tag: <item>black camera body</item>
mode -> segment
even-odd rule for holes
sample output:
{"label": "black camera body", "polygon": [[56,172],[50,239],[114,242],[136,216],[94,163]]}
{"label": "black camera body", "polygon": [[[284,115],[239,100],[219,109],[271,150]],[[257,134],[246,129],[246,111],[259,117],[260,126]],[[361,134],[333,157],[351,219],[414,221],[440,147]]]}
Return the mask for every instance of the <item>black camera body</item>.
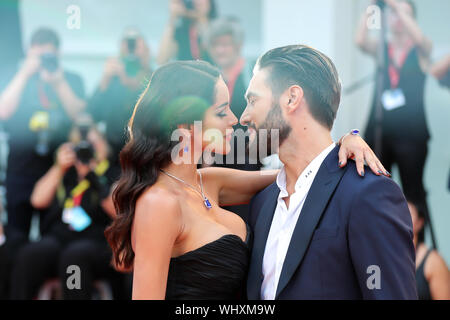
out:
{"label": "black camera body", "polygon": [[88,126],[81,125],[77,127],[80,132],[81,140],[74,148],[74,151],[78,160],[82,163],[86,165],[90,163],[90,162],[94,157],[94,149],[92,144],[87,140],[87,137],[90,127]]}
{"label": "black camera body", "polygon": [[42,68],[46,70],[50,73],[53,73],[57,71],[59,67],[59,61],[57,55],[56,55],[52,53],[47,53],[42,55],[41,54],[40,60],[41,58],[41,64]]}

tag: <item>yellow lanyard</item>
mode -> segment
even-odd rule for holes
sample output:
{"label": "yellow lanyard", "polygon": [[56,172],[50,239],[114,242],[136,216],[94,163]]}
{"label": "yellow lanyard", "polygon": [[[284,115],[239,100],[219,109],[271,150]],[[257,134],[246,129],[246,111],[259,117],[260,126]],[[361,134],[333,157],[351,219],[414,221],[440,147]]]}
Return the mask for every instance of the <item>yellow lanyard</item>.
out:
{"label": "yellow lanyard", "polygon": [[[81,200],[80,198],[77,204],[75,200],[75,199],[79,198],[85,191],[89,189],[90,185],[90,183],[87,179],[83,179],[78,185],[74,187],[70,193],[71,197],[66,199],[64,204],[64,208],[72,208],[76,206],[80,205]],[[109,162],[108,160],[104,160],[98,164],[94,170],[95,174],[98,176],[102,176],[106,171],[109,167]]]}

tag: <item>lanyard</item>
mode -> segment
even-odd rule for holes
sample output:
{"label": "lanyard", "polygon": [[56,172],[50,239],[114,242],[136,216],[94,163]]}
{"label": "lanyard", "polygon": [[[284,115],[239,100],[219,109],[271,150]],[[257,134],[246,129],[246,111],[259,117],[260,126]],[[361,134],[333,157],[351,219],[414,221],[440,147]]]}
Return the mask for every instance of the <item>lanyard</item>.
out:
{"label": "lanyard", "polygon": [[191,53],[193,60],[197,60],[200,59],[200,52],[198,40],[198,36],[197,29],[193,26],[192,25],[189,29],[189,36]]}
{"label": "lanyard", "polygon": [[394,89],[398,87],[400,79],[400,75],[401,69],[405,62],[410,50],[404,50],[400,58],[399,65],[395,65],[394,55],[394,51],[392,45],[389,45],[388,51],[389,57],[389,76],[391,84],[391,88]]}
{"label": "lanyard", "polygon": [[242,57],[231,70],[227,84],[229,90],[230,96],[230,101],[232,101],[236,82],[243,69],[245,64],[245,61]]}
{"label": "lanyard", "polygon": [[[89,188],[91,184],[87,179],[84,179],[76,185],[70,192],[71,197],[66,199],[64,203],[64,208],[71,208],[76,207],[81,205],[82,198],[85,193]],[[109,160],[104,160],[97,165],[94,171],[97,176],[102,176],[106,171],[109,167]]]}
{"label": "lanyard", "polygon": [[38,91],[39,99],[41,106],[45,109],[50,109],[50,101],[45,91],[44,86],[42,82],[39,82],[38,87]]}

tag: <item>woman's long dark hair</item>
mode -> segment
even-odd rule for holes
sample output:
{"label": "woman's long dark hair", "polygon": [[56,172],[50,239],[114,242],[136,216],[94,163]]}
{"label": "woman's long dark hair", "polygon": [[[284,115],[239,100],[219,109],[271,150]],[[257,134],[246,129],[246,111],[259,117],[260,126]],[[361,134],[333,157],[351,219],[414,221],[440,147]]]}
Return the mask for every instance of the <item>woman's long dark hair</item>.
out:
{"label": "woman's long dark hair", "polygon": [[117,215],[113,222],[105,231],[105,235],[112,249],[115,264],[128,270],[133,266],[134,256],[131,241],[131,231],[134,218],[136,202],[145,190],[156,182],[162,168],[170,163],[173,148],[178,145],[180,141],[171,141],[172,132],[180,125],[189,125],[197,121],[201,121],[207,108],[214,104],[215,96],[215,86],[220,76],[220,72],[208,63],[201,61],[185,61],[170,63],[161,67],[155,71],[147,87],[136,104],[128,129],[129,140],[120,153],[120,159],[122,170],[121,176],[113,192],[113,199]]}

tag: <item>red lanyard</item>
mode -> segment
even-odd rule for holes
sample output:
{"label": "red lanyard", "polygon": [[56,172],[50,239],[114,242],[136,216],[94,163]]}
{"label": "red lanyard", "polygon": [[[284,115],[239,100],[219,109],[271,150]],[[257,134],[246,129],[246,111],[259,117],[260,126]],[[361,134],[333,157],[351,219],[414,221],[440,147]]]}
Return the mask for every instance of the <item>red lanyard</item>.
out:
{"label": "red lanyard", "polygon": [[198,36],[197,29],[193,26],[192,25],[189,29],[189,38],[190,42],[191,54],[194,60],[196,60],[200,59],[200,52],[198,40]]}
{"label": "red lanyard", "polygon": [[50,108],[50,100],[49,100],[44,88],[44,86],[42,82],[39,82],[38,87],[38,91],[39,99],[40,103],[43,108],[48,109]]}
{"label": "red lanyard", "polygon": [[391,84],[391,88],[394,89],[398,87],[400,79],[400,73],[401,69],[405,62],[410,50],[404,50],[400,58],[399,65],[395,65],[394,52],[393,48],[390,44],[388,48],[389,60],[390,60],[389,67],[389,75]]}
{"label": "red lanyard", "polygon": [[241,57],[232,69],[231,69],[227,83],[227,84],[229,91],[230,97],[230,101],[232,101],[235,85],[238,78],[245,65],[245,60]]}

